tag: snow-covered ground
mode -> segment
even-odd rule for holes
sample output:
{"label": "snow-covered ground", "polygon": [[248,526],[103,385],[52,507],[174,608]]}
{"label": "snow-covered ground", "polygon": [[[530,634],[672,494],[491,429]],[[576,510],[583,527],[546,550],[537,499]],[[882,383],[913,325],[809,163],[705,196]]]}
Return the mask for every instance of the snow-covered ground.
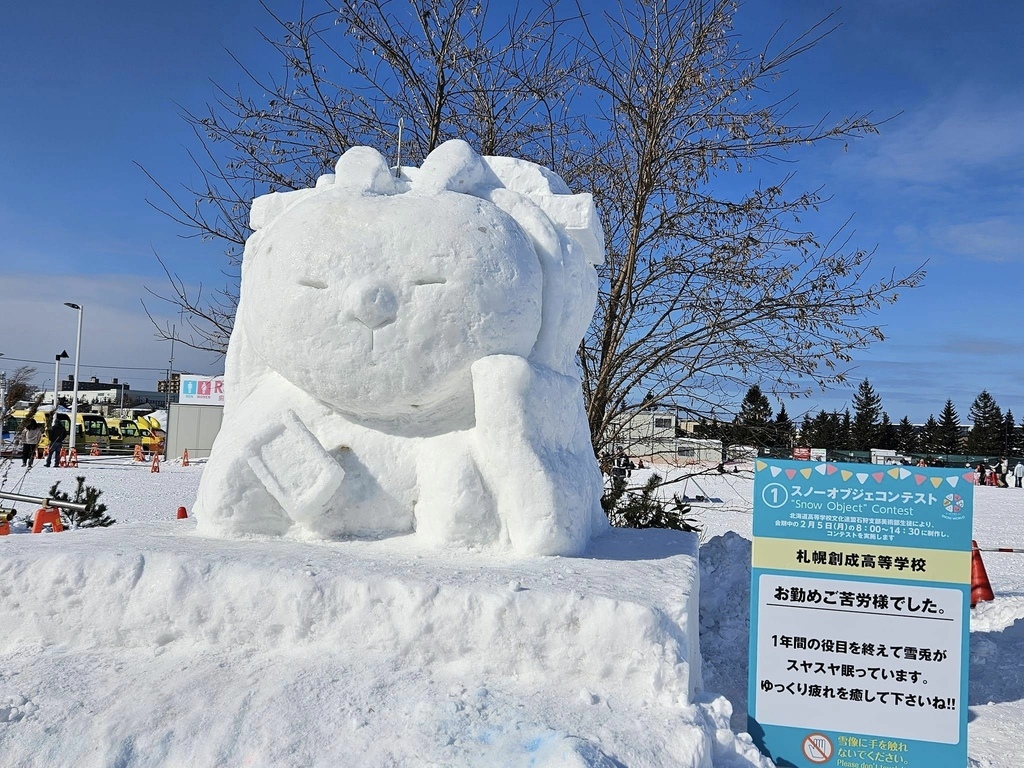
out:
{"label": "snow-covered ground", "polygon": [[[130,461],[100,459],[73,470],[10,467],[3,490],[44,496],[55,479],[70,491],[77,473],[99,488],[117,526],[111,529],[29,537],[18,524],[0,547],[0,691],[0,756],[3,766],[340,765],[396,765],[655,766],[666,748],[690,756],[692,764],[735,768],[760,764],[747,739],[724,730],[730,711],[724,699],[702,694],[687,708],[628,700],[645,660],[606,658],[615,642],[636,642],[623,628],[636,617],[616,616],[610,603],[596,613],[603,623],[586,641],[608,643],[605,649],[591,648],[594,670],[546,671],[542,658],[559,650],[543,646],[543,627],[531,647],[483,649],[439,638],[428,647],[451,650],[447,675],[434,681],[415,679],[414,639],[389,635],[378,622],[359,626],[341,621],[356,593],[328,589],[336,555],[300,541],[274,542],[288,568],[267,559],[264,584],[244,583],[256,570],[247,567],[264,549],[255,541],[217,542],[194,536],[192,520],[175,520],[179,505],[190,510],[204,465],[163,464],[160,474]],[[705,530],[700,546],[700,636],[704,690],[722,694],[732,705],[732,732],[741,733],[745,725],[752,472],[712,473],[674,487],[681,495],[714,499],[693,505]],[[970,766],[1008,768],[1024,763],[1019,743],[1024,723],[1024,554],[983,553],[996,598],[972,611],[969,747]],[[513,559],[449,561],[363,542],[349,552],[359,562],[364,605],[416,606],[433,600],[434,591],[492,581],[516,595],[539,600],[543,587],[587,576],[603,590],[601,565],[554,558],[516,574]],[[975,489],[975,537],[981,547],[1024,547],[1024,490],[983,487]],[[369,641],[408,649],[401,667],[378,658],[331,657],[332,633],[364,632]],[[686,562],[686,547],[670,534],[648,532],[638,545],[650,560],[665,559],[664,579]],[[422,593],[400,589],[402,572],[422,563],[448,574]],[[102,605],[94,599],[110,585],[134,583],[134,597],[152,595],[150,605]],[[63,627],[61,605],[98,617],[89,637],[61,637]],[[469,660],[492,658],[495,666],[473,687],[458,685],[460,652]],[[491,641],[500,644],[509,600],[473,603],[494,626]],[[572,606],[547,606],[548,616],[573,618]],[[159,606],[166,600],[177,600],[175,624]],[[570,690],[552,690],[554,680],[576,682]],[[25,572],[4,571],[3,562],[18,562]],[[653,688],[669,700],[673,695],[668,684]],[[367,607],[362,614],[374,621],[383,615]],[[259,636],[245,637],[245,626],[259,627]],[[437,669],[436,659],[422,659],[423,669]],[[670,589],[652,598],[668,605]],[[105,615],[120,617],[103,630]],[[32,506],[20,503],[19,520]],[[71,734],[68,724],[89,729]]]}

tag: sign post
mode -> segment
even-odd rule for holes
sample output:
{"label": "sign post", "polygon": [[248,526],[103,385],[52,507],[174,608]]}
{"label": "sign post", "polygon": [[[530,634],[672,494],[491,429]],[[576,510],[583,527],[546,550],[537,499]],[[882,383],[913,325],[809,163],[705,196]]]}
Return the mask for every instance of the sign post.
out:
{"label": "sign post", "polygon": [[755,466],[748,713],[748,729],[761,751],[781,765],[848,768],[961,767],[967,764],[967,687],[973,499],[973,472],[965,470],[757,460]]}

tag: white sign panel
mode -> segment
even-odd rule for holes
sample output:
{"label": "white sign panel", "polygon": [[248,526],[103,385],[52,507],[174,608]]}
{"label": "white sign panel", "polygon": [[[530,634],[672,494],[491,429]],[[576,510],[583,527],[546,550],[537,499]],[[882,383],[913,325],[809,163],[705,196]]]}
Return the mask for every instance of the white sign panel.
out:
{"label": "white sign panel", "polygon": [[756,703],[759,723],[779,725],[813,721],[818,728],[955,744],[959,740],[959,712],[957,708],[961,679],[962,592],[958,589],[799,577],[772,573],[760,575],[757,665],[759,681]]}
{"label": "white sign panel", "polygon": [[191,375],[181,375],[180,382],[179,403],[197,405],[224,405],[224,387],[223,376],[206,377]]}

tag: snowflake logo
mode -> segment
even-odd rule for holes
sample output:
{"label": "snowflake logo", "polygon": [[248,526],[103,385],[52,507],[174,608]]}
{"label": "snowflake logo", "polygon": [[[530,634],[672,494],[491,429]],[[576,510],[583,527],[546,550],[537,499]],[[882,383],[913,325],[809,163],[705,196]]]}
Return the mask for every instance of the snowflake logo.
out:
{"label": "snowflake logo", "polygon": [[959,494],[951,493],[944,497],[943,504],[945,511],[949,513],[957,514],[962,512],[964,505],[963,499]]}

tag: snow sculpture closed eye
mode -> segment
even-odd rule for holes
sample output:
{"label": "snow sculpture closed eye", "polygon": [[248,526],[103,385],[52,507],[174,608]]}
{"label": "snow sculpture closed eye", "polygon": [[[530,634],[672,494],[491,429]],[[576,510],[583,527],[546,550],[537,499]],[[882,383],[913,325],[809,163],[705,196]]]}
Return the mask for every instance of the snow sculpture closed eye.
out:
{"label": "snow sculpture closed eye", "polygon": [[326,538],[413,533],[424,545],[490,547],[526,554],[576,554],[606,522],[600,504],[601,483],[584,411],[575,352],[594,310],[597,280],[594,265],[603,259],[603,236],[590,195],[571,195],[563,181],[542,166],[511,158],[479,157],[463,141],[449,141],[430,154],[420,168],[404,168],[397,178],[375,150],[351,148],[313,189],[267,195],[254,201],[242,270],[241,295],[227,357],[224,421],[202,479],[195,509],[201,531],[222,535],[257,534]]}

